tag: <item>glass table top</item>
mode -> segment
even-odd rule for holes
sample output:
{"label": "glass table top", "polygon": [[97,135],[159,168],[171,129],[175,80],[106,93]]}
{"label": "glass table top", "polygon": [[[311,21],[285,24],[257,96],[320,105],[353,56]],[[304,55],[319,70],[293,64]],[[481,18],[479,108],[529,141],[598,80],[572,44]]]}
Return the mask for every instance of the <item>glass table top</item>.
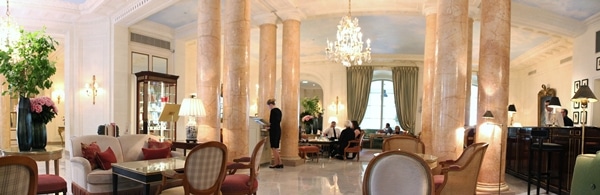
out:
{"label": "glass table top", "polygon": [[136,161],[117,163],[113,163],[112,166],[129,171],[138,173],[143,175],[156,174],[166,170],[180,170],[184,168],[185,164],[185,157],[176,157],[172,158],[159,159],[149,160]]}

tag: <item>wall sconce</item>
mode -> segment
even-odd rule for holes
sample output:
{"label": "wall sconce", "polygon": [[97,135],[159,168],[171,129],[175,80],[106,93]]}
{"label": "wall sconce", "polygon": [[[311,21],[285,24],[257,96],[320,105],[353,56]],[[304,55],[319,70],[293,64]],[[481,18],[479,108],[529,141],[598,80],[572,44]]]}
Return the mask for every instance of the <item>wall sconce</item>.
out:
{"label": "wall sconce", "polygon": [[339,111],[339,110],[343,110],[344,109],[344,105],[343,104],[339,102],[339,98],[340,97],[336,96],[336,100],[333,102],[332,103],[329,107],[330,110],[335,110],[336,114],[337,115]]}
{"label": "wall sconce", "polygon": [[64,96],[64,91],[60,90],[56,90],[52,92],[52,99],[56,99],[57,100],[57,104],[60,104],[61,102],[61,100]]}
{"label": "wall sconce", "polygon": [[93,99],[93,103],[95,106],[95,99],[98,93],[98,89],[99,89],[98,83],[96,83],[96,79],[94,74],[93,76],[92,83],[86,83],[85,88],[86,93],[87,95],[92,97]]}

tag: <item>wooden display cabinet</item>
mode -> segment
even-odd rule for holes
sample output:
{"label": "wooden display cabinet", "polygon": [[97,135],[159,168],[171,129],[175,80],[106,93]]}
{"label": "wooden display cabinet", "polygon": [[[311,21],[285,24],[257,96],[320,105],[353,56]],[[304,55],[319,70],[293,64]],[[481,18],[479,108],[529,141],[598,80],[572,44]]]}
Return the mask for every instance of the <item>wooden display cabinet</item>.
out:
{"label": "wooden display cabinet", "polygon": [[177,80],[179,76],[147,71],[142,71],[135,74],[137,78],[136,94],[137,94],[136,102],[137,106],[136,113],[136,128],[138,134],[151,134],[166,139],[175,140],[177,134],[175,123],[177,122],[165,121],[159,121],[159,118],[163,109],[166,104],[177,104]]}

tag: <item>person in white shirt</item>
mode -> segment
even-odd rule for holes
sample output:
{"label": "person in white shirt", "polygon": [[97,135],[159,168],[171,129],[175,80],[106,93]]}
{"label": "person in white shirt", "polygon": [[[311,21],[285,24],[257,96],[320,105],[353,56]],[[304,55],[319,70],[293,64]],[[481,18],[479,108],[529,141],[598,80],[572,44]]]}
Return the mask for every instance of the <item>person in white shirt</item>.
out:
{"label": "person in white shirt", "polygon": [[339,137],[341,133],[342,130],[340,128],[336,127],[336,121],[332,121],[330,127],[326,129],[322,132],[323,135],[330,139],[339,139]]}

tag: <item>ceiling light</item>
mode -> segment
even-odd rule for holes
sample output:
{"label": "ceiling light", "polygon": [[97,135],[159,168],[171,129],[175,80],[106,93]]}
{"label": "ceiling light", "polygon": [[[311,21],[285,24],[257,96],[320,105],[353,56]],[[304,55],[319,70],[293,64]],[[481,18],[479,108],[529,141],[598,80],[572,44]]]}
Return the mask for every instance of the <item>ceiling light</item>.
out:
{"label": "ceiling light", "polygon": [[1,19],[0,22],[0,50],[4,51],[8,51],[8,47],[14,45],[20,38],[21,33],[20,32],[20,28],[16,22],[10,17],[9,2],[8,0],[7,0],[6,9],[6,17]]}
{"label": "ceiling light", "polygon": [[349,67],[353,65],[360,65],[364,62],[371,63],[371,56],[370,39],[366,39],[366,47],[363,52],[363,45],[361,29],[358,24],[358,18],[351,19],[351,1],[349,0],[349,10],[348,15],[343,17],[337,27],[337,40],[331,42],[327,40],[326,54],[329,60],[336,62],[341,62],[343,66]]}

